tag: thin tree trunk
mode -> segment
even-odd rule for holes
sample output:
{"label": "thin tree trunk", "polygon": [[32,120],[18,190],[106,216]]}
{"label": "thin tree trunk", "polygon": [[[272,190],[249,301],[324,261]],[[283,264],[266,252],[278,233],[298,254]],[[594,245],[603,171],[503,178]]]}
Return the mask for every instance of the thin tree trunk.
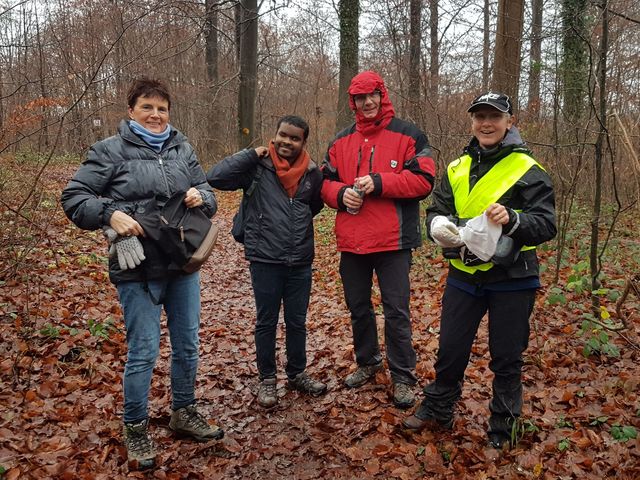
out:
{"label": "thin tree trunk", "polygon": [[208,87],[208,107],[207,123],[208,127],[205,136],[205,148],[209,158],[217,158],[219,149],[217,148],[220,138],[220,120],[217,114],[215,89],[219,81],[218,60],[219,53],[218,40],[218,10],[216,0],[205,0],[205,23],[204,27],[205,49],[206,72]]}
{"label": "thin tree trunk", "polygon": [[[601,37],[598,68],[599,100],[599,109],[598,116],[600,126],[595,148],[595,179],[594,200],[591,224],[590,267],[592,292],[601,287],[599,277],[601,265],[598,257],[599,241],[599,231],[602,195],[602,163],[605,140],[607,133],[607,94],[606,89],[609,22],[609,12],[606,0],[602,0],[601,5],[602,11],[602,33]],[[600,303],[598,295],[592,294],[593,313],[599,315],[599,307]]]}
{"label": "thin tree trunk", "polygon": [[254,130],[255,118],[255,109],[257,66],[257,35],[258,31],[257,6],[257,0],[242,0],[242,19],[240,41],[240,83],[238,99],[238,148],[245,148],[250,146],[257,137]]}
{"label": "thin tree trunk", "polygon": [[206,65],[207,79],[210,86],[217,84],[219,80],[218,65],[218,57],[219,53],[218,42],[218,17],[217,0],[205,0],[205,22],[204,29],[205,47]]}
{"label": "thin tree trunk", "polygon": [[422,0],[410,0],[410,45],[409,68],[409,93],[408,98],[410,102],[410,117],[414,122],[418,123],[420,116],[421,94],[420,83],[420,69],[421,47],[421,20]]}
{"label": "thin tree trunk", "polygon": [[523,28],[524,0],[499,0],[498,25],[496,37],[493,78],[491,83],[493,88],[509,95],[512,99],[512,104],[517,108],[518,85],[521,59],[521,41]]}
{"label": "thin tree trunk", "polygon": [[543,8],[543,0],[532,0],[532,23],[531,52],[529,76],[529,86],[528,105],[527,109],[531,118],[538,118],[540,107],[540,92],[541,70],[541,54],[542,32]]}
{"label": "thin tree trunk", "polygon": [[489,87],[489,75],[490,37],[490,5],[489,0],[484,0],[483,19],[483,48],[482,83],[482,90],[487,91]]}
{"label": "thin tree trunk", "polygon": [[241,50],[242,24],[243,26],[243,11],[242,2],[238,1],[234,6],[235,26],[235,42],[236,50],[235,48],[236,58],[236,63],[239,67],[240,64]]}
{"label": "thin tree trunk", "polygon": [[359,26],[359,15],[360,11],[359,0],[340,0],[339,5],[340,37],[339,51],[340,60],[338,102],[337,107],[336,132],[348,126],[353,120],[349,105],[348,88],[351,80],[358,72]]}
{"label": "thin tree trunk", "polygon": [[430,0],[429,4],[430,10],[430,17],[429,21],[430,33],[430,59],[429,74],[430,78],[429,101],[435,111],[437,108],[439,93],[439,45],[438,22],[438,0]]}

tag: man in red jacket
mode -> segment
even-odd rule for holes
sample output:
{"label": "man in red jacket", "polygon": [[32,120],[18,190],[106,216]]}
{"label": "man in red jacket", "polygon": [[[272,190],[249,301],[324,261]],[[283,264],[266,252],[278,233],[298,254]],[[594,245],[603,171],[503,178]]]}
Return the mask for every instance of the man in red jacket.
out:
{"label": "man in red jacket", "polygon": [[346,387],[356,388],[365,384],[383,367],[371,294],[374,270],[377,275],[381,293],[385,320],[385,341],[388,363],[394,387],[393,401],[398,408],[407,408],[414,404],[414,395],[416,355],[413,347],[409,308],[410,289],[409,278],[412,250],[422,244],[418,202],[431,192],[435,174],[435,167],[426,135],[411,123],[397,119],[382,78],[374,72],[366,71],[354,76],[349,87],[350,107],[355,113],[355,124],[340,132],[330,145],[323,166],[324,179],[321,196],[327,205],[338,210],[335,228],[338,249],[341,253],[340,270],[346,302],[350,311],[357,369],[345,378]]}

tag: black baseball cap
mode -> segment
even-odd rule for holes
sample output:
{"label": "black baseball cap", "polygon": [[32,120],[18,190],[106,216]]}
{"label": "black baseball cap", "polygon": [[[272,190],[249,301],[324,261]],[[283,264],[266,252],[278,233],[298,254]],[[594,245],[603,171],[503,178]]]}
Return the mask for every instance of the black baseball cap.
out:
{"label": "black baseball cap", "polygon": [[502,112],[512,115],[513,113],[511,102],[509,96],[501,93],[489,91],[478,96],[473,100],[467,112],[472,112],[482,105],[488,105]]}

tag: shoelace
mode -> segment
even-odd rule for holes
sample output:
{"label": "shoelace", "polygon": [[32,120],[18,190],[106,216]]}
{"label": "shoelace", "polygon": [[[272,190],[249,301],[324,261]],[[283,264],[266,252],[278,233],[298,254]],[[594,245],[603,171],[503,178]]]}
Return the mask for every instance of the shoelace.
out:
{"label": "shoelace", "polygon": [[268,396],[276,396],[277,392],[276,385],[274,384],[263,384],[263,387],[265,391]]}
{"label": "shoelace", "polygon": [[188,410],[184,409],[183,416],[185,418],[186,422],[189,426],[194,427],[201,429],[207,427],[209,427],[208,423],[200,413],[195,410]]}
{"label": "shoelace", "polygon": [[131,450],[138,452],[143,451],[147,451],[152,449],[152,444],[151,440],[146,432],[129,431],[129,442],[131,446]]}
{"label": "shoelace", "polygon": [[409,386],[405,384],[401,383],[399,383],[396,388],[397,396],[404,396],[408,394],[410,390]]}

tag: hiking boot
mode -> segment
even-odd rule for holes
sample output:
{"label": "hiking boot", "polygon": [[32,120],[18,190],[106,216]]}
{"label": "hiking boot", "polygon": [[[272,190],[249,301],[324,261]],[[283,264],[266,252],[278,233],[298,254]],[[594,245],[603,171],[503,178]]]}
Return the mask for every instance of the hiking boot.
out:
{"label": "hiking boot", "polygon": [[511,439],[503,434],[495,433],[489,433],[488,436],[489,442],[489,446],[494,448],[498,450],[509,450],[511,447]]}
{"label": "hiking boot", "polygon": [[406,409],[414,405],[415,401],[415,396],[412,390],[412,386],[404,383],[396,382],[398,383],[394,383],[393,402],[396,407],[402,409]]}
{"label": "hiking boot", "polygon": [[327,385],[324,383],[314,379],[305,372],[301,372],[293,379],[288,379],[288,388],[315,396],[323,395],[327,389]]}
{"label": "hiking boot", "polygon": [[278,401],[276,385],[276,377],[269,377],[271,378],[266,378],[261,381],[259,388],[257,400],[259,405],[263,407],[268,408],[272,407],[276,405]]}
{"label": "hiking boot", "polygon": [[221,428],[215,425],[210,425],[204,417],[197,411],[195,403],[173,411],[170,419],[169,426],[176,434],[189,437],[199,442],[205,442],[211,440],[217,440],[223,438],[224,432]]}
{"label": "hiking boot", "polygon": [[151,468],[155,466],[155,459],[156,455],[155,446],[148,433],[148,418],[138,423],[124,423],[123,430],[123,434],[124,444],[127,450],[128,467],[133,470],[143,470]]}
{"label": "hiking boot", "polygon": [[405,429],[416,432],[426,429],[433,431],[452,430],[454,421],[453,415],[443,419],[437,419],[431,414],[430,414],[428,409],[422,402],[413,415],[406,418],[402,421],[402,425]]}
{"label": "hiking boot", "polygon": [[382,362],[373,365],[359,366],[358,367],[355,372],[352,373],[346,377],[344,382],[347,387],[352,388],[357,388],[362,386],[367,383],[370,379],[374,377],[376,373],[382,369]]}
{"label": "hiking boot", "polygon": [[511,435],[514,425],[517,421],[517,417],[511,415],[507,415],[492,413],[489,419],[489,427],[488,432],[489,445],[499,450],[509,449],[513,446],[511,443]]}

